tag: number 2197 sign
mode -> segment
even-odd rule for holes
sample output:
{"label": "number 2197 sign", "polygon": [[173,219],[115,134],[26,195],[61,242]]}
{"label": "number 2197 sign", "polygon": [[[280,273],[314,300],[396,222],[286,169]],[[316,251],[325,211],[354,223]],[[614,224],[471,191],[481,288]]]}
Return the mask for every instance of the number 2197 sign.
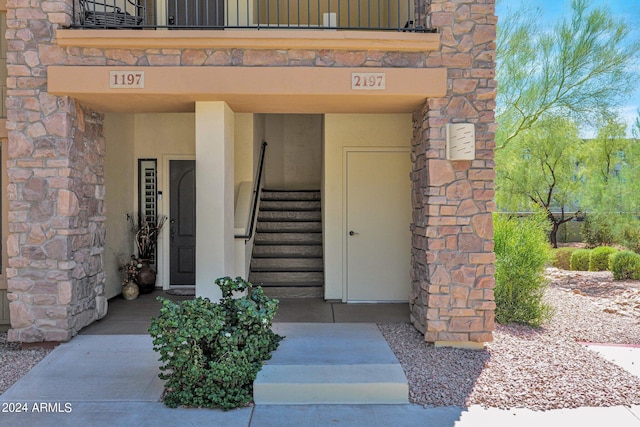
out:
{"label": "number 2197 sign", "polygon": [[373,73],[355,72],[351,74],[351,82],[352,90],[386,90],[386,77],[385,73]]}
{"label": "number 2197 sign", "polygon": [[118,89],[119,88],[144,88],[144,71],[111,71],[110,76],[109,87]]}

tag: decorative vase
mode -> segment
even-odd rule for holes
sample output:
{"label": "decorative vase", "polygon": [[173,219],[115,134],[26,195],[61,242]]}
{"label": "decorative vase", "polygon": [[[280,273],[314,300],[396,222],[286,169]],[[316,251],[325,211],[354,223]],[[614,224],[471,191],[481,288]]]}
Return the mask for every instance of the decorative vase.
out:
{"label": "decorative vase", "polygon": [[137,284],[133,281],[128,281],[123,285],[122,290],[122,294],[124,299],[127,300],[133,300],[137,298],[139,294],[139,288]]}
{"label": "decorative vase", "polygon": [[140,291],[141,294],[145,294],[150,293],[154,290],[156,281],[156,272],[151,267],[148,260],[139,260],[142,265],[139,270],[137,276],[137,280]]}

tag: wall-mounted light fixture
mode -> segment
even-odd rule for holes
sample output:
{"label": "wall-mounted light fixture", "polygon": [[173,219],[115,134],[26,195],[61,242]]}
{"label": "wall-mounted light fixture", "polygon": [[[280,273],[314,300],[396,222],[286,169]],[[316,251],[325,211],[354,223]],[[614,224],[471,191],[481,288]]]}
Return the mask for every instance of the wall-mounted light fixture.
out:
{"label": "wall-mounted light fixture", "polygon": [[466,123],[457,123],[455,124],[446,124],[446,145],[447,159],[452,160],[475,160],[475,128],[474,124]]}

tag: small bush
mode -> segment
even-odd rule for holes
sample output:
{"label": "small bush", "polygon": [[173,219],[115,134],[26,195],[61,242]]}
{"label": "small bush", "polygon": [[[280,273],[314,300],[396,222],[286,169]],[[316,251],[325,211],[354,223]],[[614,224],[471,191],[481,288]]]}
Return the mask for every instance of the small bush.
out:
{"label": "small bush", "polygon": [[[239,278],[235,280],[225,277],[215,281],[222,291],[222,298],[218,304],[201,297],[176,303],[166,299],[158,298],[163,304],[159,316],[152,319],[149,332],[153,339],[154,350],[160,353],[160,361],[164,362],[159,377],[166,381],[163,402],[170,407],[184,406],[199,407],[219,407],[225,410],[247,405],[251,401],[253,383],[264,361],[268,360],[282,338],[271,331],[272,321],[277,309],[278,301],[265,296],[262,289]],[[235,300],[232,294],[245,291],[246,295]]]}
{"label": "small bush", "polygon": [[541,301],[548,282],[544,274],[544,268],[551,258],[551,251],[548,242],[549,223],[543,215],[535,215],[525,218],[514,218],[503,215],[494,215],[494,233],[496,260],[496,285],[495,289],[496,311],[496,320],[500,323],[509,323],[513,322],[539,326],[551,316],[551,307]]}
{"label": "small bush", "polygon": [[591,250],[587,249],[578,249],[572,253],[570,261],[570,269],[573,271],[588,271],[589,267],[589,263],[590,255]]}
{"label": "small bush", "polygon": [[609,266],[609,259],[610,255],[617,252],[617,249],[607,246],[603,246],[595,248],[591,252],[589,258],[589,271],[604,271],[608,270]]}
{"label": "small bush", "polygon": [[616,216],[609,214],[587,214],[583,223],[582,222],[581,231],[585,243],[590,247],[596,247],[602,245],[610,245],[616,242],[615,230],[616,226]]}
{"label": "small bush", "polygon": [[613,272],[614,280],[625,280],[629,279],[636,280],[640,280],[640,255],[631,251],[621,251],[613,254],[609,257],[610,262],[609,269]]}
{"label": "small bush", "polygon": [[620,243],[624,245],[628,249],[636,253],[640,253],[640,223],[637,219],[633,219],[629,218],[626,222],[619,227],[619,239]]}
{"label": "small bush", "polygon": [[570,263],[571,255],[578,248],[568,247],[564,247],[562,248],[556,248],[553,252],[552,266],[560,269],[567,270],[571,269]]}

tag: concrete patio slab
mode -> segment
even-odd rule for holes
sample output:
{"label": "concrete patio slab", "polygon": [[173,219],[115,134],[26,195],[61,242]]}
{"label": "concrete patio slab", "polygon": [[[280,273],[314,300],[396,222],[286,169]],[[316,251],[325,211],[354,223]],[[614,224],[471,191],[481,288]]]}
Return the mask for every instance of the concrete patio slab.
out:
{"label": "concrete patio slab", "polygon": [[409,323],[409,316],[410,312],[408,303],[375,303],[370,304],[334,304],[334,317],[336,323],[364,322],[365,323],[394,323],[398,322]]}
{"label": "concrete patio slab", "polygon": [[598,345],[588,344],[587,348],[598,353],[602,357],[621,367],[634,375],[640,377],[640,347],[635,346],[596,344]]}
{"label": "concrete patio slab", "polygon": [[459,427],[511,427],[515,426],[522,427],[534,427],[547,426],[551,427],[574,426],[615,426],[636,427],[640,426],[640,420],[627,408],[621,406],[613,407],[586,407],[545,411],[534,411],[529,409],[517,408],[506,410],[495,408],[485,408],[478,406],[472,406],[462,413],[460,419],[454,426]]}
{"label": "concrete patio slab", "polygon": [[279,348],[267,363],[271,365],[280,364],[294,365],[299,364],[397,364],[397,360],[375,324],[361,324],[357,323],[339,324],[297,323],[274,323],[273,330],[277,333],[286,337],[280,344]]}
{"label": "concrete patio slab", "polygon": [[453,407],[442,407],[425,409],[419,406],[406,404],[404,405],[273,405],[256,406],[252,419],[251,426],[260,427],[317,427],[338,426],[361,427],[374,427],[378,426],[393,427],[453,427],[464,409]]}
{"label": "concrete patio slab", "polygon": [[326,302],[320,298],[280,298],[279,305],[277,313],[273,322],[294,322],[317,323],[331,323],[334,321],[332,304]]}
{"label": "concrete patio slab", "polygon": [[17,383],[2,394],[2,401],[40,401],[44,402],[61,401],[137,401],[158,402],[163,391],[163,382],[158,378],[159,368],[158,355],[152,351],[151,336],[127,335],[119,335],[95,336],[77,336],[71,341],[60,345]]}

